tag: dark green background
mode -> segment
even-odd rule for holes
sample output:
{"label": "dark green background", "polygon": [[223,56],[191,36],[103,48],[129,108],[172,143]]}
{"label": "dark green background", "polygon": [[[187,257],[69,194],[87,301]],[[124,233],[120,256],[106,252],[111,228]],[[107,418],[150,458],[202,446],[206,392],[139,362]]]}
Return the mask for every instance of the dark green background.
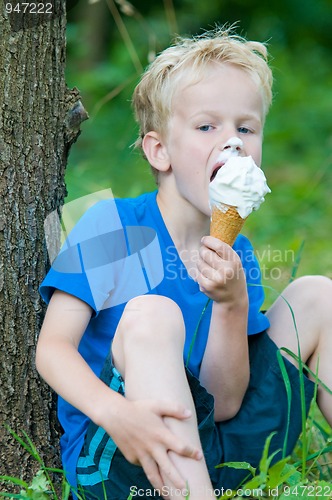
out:
{"label": "dark green background", "polygon": [[[82,134],[72,149],[67,172],[68,200],[106,188],[111,188],[115,196],[134,196],[155,187],[148,165],[131,146],[135,139],[137,130],[132,116],[130,102],[132,90],[138,79],[141,67],[145,67],[150,56],[166,47],[176,34],[195,34],[219,24],[238,22],[237,32],[250,39],[267,42],[274,74],[274,103],[267,120],[265,132],[263,164],[272,191],[259,211],[251,216],[245,226],[244,233],[250,237],[256,249],[263,272],[264,282],[280,291],[290,278],[303,241],[298,274],[319,273],[332,277],[332,269],[330,248],[332,227],[332,2],[328,0],[268,0],[213,0],[207,1],[185,0],[125,1],[100,0],[92,4],[85,0],[68,2],[67,61],[67,81],[69,86],[77,86],[81,92],[83,102],[91,118],[82,125]],[[114,5],[119,12],[124,5],[126,13],[120,12],[121,20],[134,50],[134,61],[115,21]]]}

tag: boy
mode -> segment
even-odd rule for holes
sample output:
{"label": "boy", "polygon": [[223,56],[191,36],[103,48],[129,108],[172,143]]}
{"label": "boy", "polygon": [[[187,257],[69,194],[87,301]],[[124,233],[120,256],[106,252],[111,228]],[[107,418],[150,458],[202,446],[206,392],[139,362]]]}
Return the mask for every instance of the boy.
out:
{"label": "boy", "polygon": [[[258,267],[249,241],[240,235],[232,248],[209,235],[210,212],[208,191],[219,154],[237,137],[240,156],[250,156],[260,167],[264,119],[271,103],[272,76],[266,61],[266,46],[256,42],[248,42],[227,30],[217,29],[195,39],[182,39],[159,55],[144,74],[134,93],[133,103],[140,128],[138,141],[156,176],[159,191],[128,200],[109,200],[96,205],[86,213],[73,231],[69,246],[74,253],[63,253],[61,263],[53,266],[40,288],[49,304],[37,347],[37,369],[59,395],[59,417],[65,432],[61,443],[64,467],[71,483],[75,486],[76,479],[86,498],[104,498],[104,490],[109,500],[126,500],[129,495],[159,498],[185,498],[188,488],[191,500],[215,499],[217,488],[236,488],[246,474],[231,468],[215,468],[218,464],[229,461],[247,461],[257,467],[266,438],[275,430],[270,451],[282,449],[286,438],[285,453],[291,451],[301,431],[299,373],[293,358],[287,355],[285,362],[292,387],[291,426],[287,437],[287,395],[276,356],[278,347],[286,347],[298,355],[297,337],[288,303],[295,313],[302,358],[315,373],[319,356],[319,378],[332,387],[332,376],[329,366],[332,350],[331,281],[323,277],[300,278],[289,286],[265,315],[260,312],[263,296]],[[332,400],[328,393],[319,387],[318,402],[326,418],[332,425]],[[307,412],[313,393],[313,382],[304,376]],[[150,229],[158,238],[160,247],[144,254],[153,239]],[[142,274],[126,267],[139,258]],[[81,268],[69,267],[76,257],[80,260]],[[138,237],[132,236],[135,227],[141,230]]]}

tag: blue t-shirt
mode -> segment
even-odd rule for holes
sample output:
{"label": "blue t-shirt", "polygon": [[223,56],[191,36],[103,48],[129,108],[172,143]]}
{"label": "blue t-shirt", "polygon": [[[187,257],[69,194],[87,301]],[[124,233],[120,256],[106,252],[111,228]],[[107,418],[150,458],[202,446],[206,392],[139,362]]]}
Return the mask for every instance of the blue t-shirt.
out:
{"label": "blue t-shirt", "polygon": [[[167,230],[156,201],[156,191],[131,199],[108,199],[96,204],[85,213],[71,232],[43,282],[40,289],[42,297],[48,302],[54,290],[58,289],[77,297],[90,305],[93,311],[92,317],[79,345],[79,351],[97,376],[99,376],[126,303],[135,296],[151,293],[169,297],[177,303],[183,314],[186,330],[184,361],[193,374],[198,376],[207,341],[212,307],[212,303],[189,275]],[[61,441],[63,467],[71,484],[76,485],[76,466],[89,421],[85,415],[59,397],[58,406],[58,416],[64,431]],[[265,330],[269,325],[268,319],[260,311],[264,297],[259,266],[250,242],[246,237],[239,235],[233,247],[240,257],[247,277],[249,301],[248,336]]]}

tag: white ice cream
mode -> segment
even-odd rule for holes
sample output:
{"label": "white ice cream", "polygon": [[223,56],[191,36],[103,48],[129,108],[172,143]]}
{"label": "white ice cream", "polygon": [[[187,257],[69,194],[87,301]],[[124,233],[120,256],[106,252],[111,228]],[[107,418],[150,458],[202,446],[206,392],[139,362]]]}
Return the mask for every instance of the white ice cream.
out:
{"label": "white ice cream", "polygon": [[218,171],[215,177],[210,184],[209,189],[210,205],[211,209],[215,204],[219,209],[227,211],[226,205],[235,206],[240,216],[244,219],[254,210],[258,209],[262,202],[264,202],[264,197],[267,193],[271,192],[267,184],[265,176],[263,172],[255,163],[251,156],[243,157],[237,156],[238,151],[232,143],[227,154],[227,158],[224,158],[225,163]]}

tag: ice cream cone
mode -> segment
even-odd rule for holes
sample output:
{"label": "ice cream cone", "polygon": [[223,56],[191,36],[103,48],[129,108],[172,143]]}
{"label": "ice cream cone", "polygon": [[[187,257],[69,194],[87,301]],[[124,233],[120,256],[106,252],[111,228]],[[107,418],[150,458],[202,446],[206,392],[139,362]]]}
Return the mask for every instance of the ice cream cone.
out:
{"label": "ice cream cone", "polygon": [[232,246],[237,236],[241,230],[244,223],[246,219],[243,219],[239,214],[235,206],[231,206],[223,205],[221,210],[218,206],[214,205],[212,208],[211,222],[210,227],[210,235],[215,237],[228,244]]}

